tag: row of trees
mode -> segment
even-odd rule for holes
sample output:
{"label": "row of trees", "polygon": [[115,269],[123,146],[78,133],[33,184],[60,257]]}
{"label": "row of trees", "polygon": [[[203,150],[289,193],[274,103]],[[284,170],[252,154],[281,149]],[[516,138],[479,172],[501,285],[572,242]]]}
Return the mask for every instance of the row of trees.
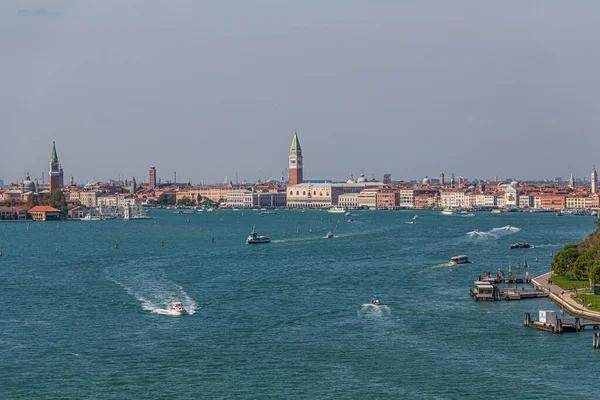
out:
{"label": "row of trees", "polygon": [[[560,251],[555,256],[551,266],[554,274],[566,276],[570,275],[576,278],[590,278],[594,284],[600,283],[600,228],[590,235],[579,244],[571,244],[567,245]],[[599,226],[599,221],[595,223]]]}
{"label": "row of trees", "polygon": [[153,203],[164,207],[177,205],[180,206],[191,206],[200,205],[211,206],[215,204],[215,202],[208,198],[204,199],[201,195],[198,195],[196,199],[191,199],[187,197],[184,197],[176,201],[176,198],[174,194],[170,194],[162,193],[157,199],[153,201]]}
{"label": "row of trees", "polygon": [[51,192],[52,193],[47,193],[41,196],[31,195],[28,199],[26,204],[28,208],[31,208],[38,205],[43,206],[49,206],[61,210],[62,217],[67,217],[68,209],[65,197],[61,190],[58,189]]}

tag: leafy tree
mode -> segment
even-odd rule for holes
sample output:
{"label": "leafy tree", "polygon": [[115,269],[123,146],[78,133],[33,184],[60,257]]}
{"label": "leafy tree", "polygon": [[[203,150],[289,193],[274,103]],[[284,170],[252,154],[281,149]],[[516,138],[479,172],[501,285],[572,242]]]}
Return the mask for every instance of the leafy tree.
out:
{"label": "leafy tree", "polygon": [[33,194],[29,196],[29,197],[26,204],[28,208],[31,208],[39,205],[39,200],[37,195]]}
{"label": "leafy tree", "polygon": [[551,262],[551,267],[553,272],[559,275],[565,275],[571,272],[573,266],[579,255],[578,249],[579,245],[577,244],[569,244],[556,254],[552,263]]}
{"label": "leafy tree", "polygon": [[195,201],[187,197],[184,197],[177,201],[177,205],[184,206],[191,206],[195,205]]}
{"label": "leafy tree", "polygon": [[157,203],[162,206],[173,205],[176,203],[175,200],[175,196],[170,196],[166,193],[164,193],[160,195],[157,200]]}
{"label": "leafy tree", "polygon": [[197,196],[197,204],[201,204],[203,198],[202,197],[199,193]]}
{"label": "leafy tree", "polygon": [[581,256],[577,258],[577,259],[573,265],[572,271],[573,275],[577,278],[581,278],[588,275],[590,272],[592,267],[596,260],[595,261],[596,250],[590,249]]}
{"label": "leafy tree", "polygon": [[590,278],[594,284],[600,284],[600,260],[598,260],[594,262],[592,269],[590,273]]}

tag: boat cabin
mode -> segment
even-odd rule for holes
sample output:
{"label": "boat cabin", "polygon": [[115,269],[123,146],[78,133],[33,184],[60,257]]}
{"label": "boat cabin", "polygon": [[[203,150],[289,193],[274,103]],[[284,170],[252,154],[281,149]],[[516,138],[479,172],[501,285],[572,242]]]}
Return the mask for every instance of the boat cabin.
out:
{"label": "boat cabin", "polygon": [[468,257],[465,255],[459,255],[451,258],[450,261],[451,264],[461,264],[468,263]]}
{"label": "boat cabin", "polygon": [[371,296],[370,304],[373,305],[380,305],[381,303],[380,297],[378,295],[375,295]]}

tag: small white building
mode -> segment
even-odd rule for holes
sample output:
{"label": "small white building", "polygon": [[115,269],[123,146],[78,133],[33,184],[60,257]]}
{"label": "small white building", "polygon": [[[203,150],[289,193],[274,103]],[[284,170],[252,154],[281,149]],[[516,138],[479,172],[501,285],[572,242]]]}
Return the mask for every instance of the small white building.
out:
{"label": "small white building", "polygon": [[539,322],[547,324],[556,324],[557,320],[556,311],[550,310],[539,310]]}

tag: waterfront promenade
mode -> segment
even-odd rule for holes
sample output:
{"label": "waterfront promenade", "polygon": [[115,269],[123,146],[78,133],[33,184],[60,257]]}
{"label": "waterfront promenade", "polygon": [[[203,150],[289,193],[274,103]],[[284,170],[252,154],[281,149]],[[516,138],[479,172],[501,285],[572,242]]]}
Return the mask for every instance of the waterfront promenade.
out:
{"label": "waterfront promenade", "polygon": [[533,284],[542,288],[549,293],[549,298],[554,302],[565,309],[570,314],[597,321],[600,321],[600,312],[589,310],[583,305],[579,303],[570,296],[575,293],[573,290],[565,290],[559,286],[549,282],[549,278],[551,280],[552,272],[547,273],[532,279]]}

